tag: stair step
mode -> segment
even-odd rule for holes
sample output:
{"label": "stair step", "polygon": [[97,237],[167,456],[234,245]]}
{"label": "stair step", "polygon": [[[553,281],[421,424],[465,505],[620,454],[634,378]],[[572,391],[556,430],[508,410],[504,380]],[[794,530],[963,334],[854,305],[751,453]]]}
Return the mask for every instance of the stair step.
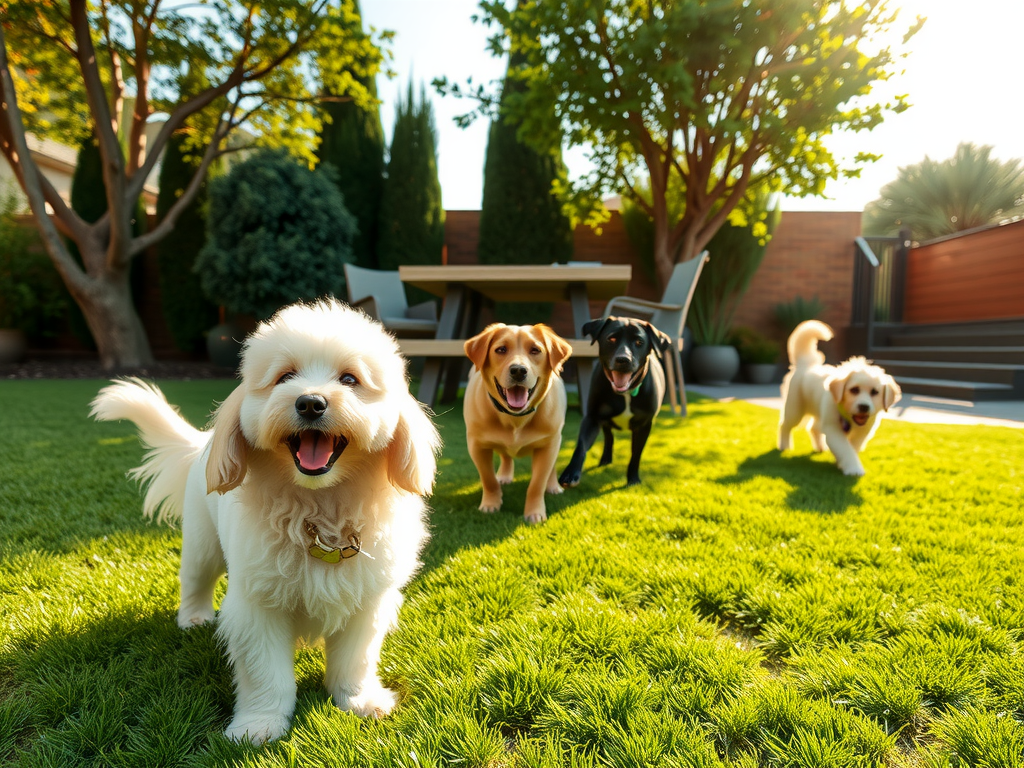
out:
{"label": "stair step", "polygon": [[915,346],[881,347],[872,349],[868,357],[880,355],[890,358],[912,361],[980,363],[1014,364],[1024,366],[1024,346],[950,346]]}
{"label": "stair step", "polygon": [[1009,385],[984,382],[972,382],[952,380],[910,377],[896,377],[901,388],[905,393],[926,395],[945,398],[972,401],[990,401],[1019,399],[1019,395],[1015,396],[1013,388]]}
{"label": "stair step", "polygon": [[[988,363],[924,361],[911,361],[900,359],[875,358],[874,362],[899,380],[902,375],[917,378],[994,383],[1007,385],[1011,387],[1019,380],[1024,385],[1024,365]],[[898,353],[897,349],[890,352]]]}

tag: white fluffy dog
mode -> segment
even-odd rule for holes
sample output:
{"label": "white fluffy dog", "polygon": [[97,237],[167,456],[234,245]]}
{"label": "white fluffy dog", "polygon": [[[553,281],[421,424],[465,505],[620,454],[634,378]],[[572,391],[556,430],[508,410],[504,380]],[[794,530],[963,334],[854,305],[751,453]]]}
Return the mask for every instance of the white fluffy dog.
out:
{"label": "white fluffy dog", "polygon": [[196,431],[170,406],[157,388],[138,381],[119,381],[103,389],[92,403],[92,415],[101,420],[130,419],[136,423],[149,453],[131,475],[148,484],[143,511],[159,520],[182,521],[179,624],[184,629],[213,620],[214,585],[226,569],[230,575],[217,629],[233,666],[236,694],[234,716],[226,731],[227,738],[259,743],[285,734],[295,707],[294,652],[298,638],[325,640],[326,686],[338,707],[364,716],[383,716],[393,708],[396,698],[376,677],[384,635],[394,626],[402,599],[400,592],[419,566],[418,555],[426,539],[424,496],[432,490],[439,439],[435,427],[409,392],[404,362],[392,337],[361,313],[330,299],[313,305],[291,305],[260,325],[244,344],[240,384],[216,411],[211,431]]}
{"label": "white fluffy dog", "polygon": [[826,324],[814,320],[801,323],[790,335],[787,346],[791,368],[782,382],[781,395],[784,402],[780,415],[778,449],[783,452],[791,447],[791,431],[809,417],[808,429],[814,451],[820,452],[828,448],[833,454],[841,471],[846,475],[861,476],[865,471],[858,455],[878,428],[880,411],[887,410],[899,400],[902,392],[894,379],[878,366],[871,365],[862,357],[854,357],[838,366],[824,365],[824,356],[817,348],[818,341],[827,341],[833,337],[832,329]]}

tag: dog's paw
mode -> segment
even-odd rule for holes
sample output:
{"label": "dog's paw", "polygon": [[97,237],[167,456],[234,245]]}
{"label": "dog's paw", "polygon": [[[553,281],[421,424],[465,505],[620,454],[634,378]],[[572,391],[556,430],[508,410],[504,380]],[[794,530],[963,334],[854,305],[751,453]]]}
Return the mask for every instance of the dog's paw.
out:
{"label": "dog's paw", "polygon": [[559,485],[564,488],[569,488],[578,486],[581,478],[581,472],[570,467],[563,471],[558,480]]}
{"label": "dog's paw", "polygon": [[205,624],[214,620],[215,613],[211,606],[206,608],[187,610],[183,608],[179,610],[177,617],[177,623],[180,628],[185,630]]}
{"label": "dog's paw", "polygon": [[387,716],[394,708],[396,704],[396,697],[393,691],[377,684],[363,688],[359,693],[354,695],[338,694],[334,696],[335,705],[339,708],[365,718],[381,718]]}
{"label": "dog's paw", "polygon": [[844,467],[840,467],[844,475],[857,477],[866,475],[864,467],[858,463],[855,465],[849,465]]}
{"label": "dog's paw", "polygon": [[532,525],[541,523],[547,520],[546,510],[543,507],[538,510],[524,512],[524,521]]}
{"label": "dog's paw", "polygon": [[253,745],[260,745],[266,742],[280,738],[287,732],[290,720],[282,715],[252,714],[254,715],[237,715],[228,726],[224,733],[225,737],[236,743],[248,739]]}
{"label": "dog's paw", "polygon": [[502,497],[501,493],[493,494],[487,494],[485,491],[478,509],[481,511],[487,513],[499,512],[502,504]]}
{"label": "dog's paw", "polygon": [[556,495],[564,493],[564,488],[560,485],[556,484],[550,484],[546,489],[546,494]]}
{"label": "dog's paw", "polygon": [[633,477],[627,477],[626,487],[629,487],[639,485],[641,484],[641,480],[638,475]]}
{"label": "dog's paw", "polygon": [[496,476],[499,485],[510,485],[513,481],[513,474],[511,471],[507,473],[503,473],[499,472]]}

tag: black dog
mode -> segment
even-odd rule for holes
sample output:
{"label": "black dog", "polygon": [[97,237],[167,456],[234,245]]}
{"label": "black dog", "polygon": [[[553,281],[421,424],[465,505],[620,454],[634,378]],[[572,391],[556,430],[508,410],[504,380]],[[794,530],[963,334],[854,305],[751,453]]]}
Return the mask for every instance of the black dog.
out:
{"label": "black dog", "polygon": [[569,464],[560,476],[559,483],[564,487],[573,487],[579,483],[586,455],[595,441],[600,427],[604,435],[604,447],[599,467],[612,462],[613,429],[627,429],[631,431],[632,452],[627,471],[627,486],[640,483],[639,463],[655,417],[661,408],[666,388],[664,370],[658,358],[672,345],[670,338],[647,322],[631,318],[614,316],[591,321],[583,325],[582,332],[599,345],[599,365],[592,374],[589,397],[581,424],[577,444]]}

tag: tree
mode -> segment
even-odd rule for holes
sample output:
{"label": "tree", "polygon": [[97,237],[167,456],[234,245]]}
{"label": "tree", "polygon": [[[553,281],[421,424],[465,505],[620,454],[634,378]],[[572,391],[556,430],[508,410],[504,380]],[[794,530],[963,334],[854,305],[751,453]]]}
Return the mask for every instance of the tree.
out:
{"label": "tree", "polygon": [[441,264],[444,244],[444,213],[438,176],[436,154],[437,141],[432,108],[422,87],[418,103],[410,81],[406,97],[398,100],[385,182],[381,200],[378,251],[379,264],[382,269],[392,270],[403,264]]}
{"label": "tree", "polygon": [[1024,167],[1019,159],[1002,162],[990,156],[993,147],[961,142],[951,159],[935,161],[926,156],[920,163],[900,168],[896,179],[882,187],[879,199],[867,204],[864,215],[864,231],[876,235],[897,235],[901,229],[908,228],[917,240],[926,240],[995,223],[1024,215]]}
{"label": "tree", "polygon": [[[566,177],[559,144],[541,152],[517,138],[517,128],[499,113],[490,126],[485,159],[483,193],[479,229],[478,256],[482,264],[542,264],[568,260],[573,253],[573,234],[570,220],[564,214],[555,189],[555,184]],[[498,316],[511,322],[519,315],[531,316],[536,320],[543,319],[539,306],[498,308]],[[517,81],[506,78],[502,92],[502,102],[523,88]],[[519,64],[514,53],[508,67],[513,70]],[[549,314],[552,307],[549,303],[545,308]]]}
{"label": "tree", "polygon": [[[21,0],[3,5],[0,34],[0,147],[28,198],[48,254],[88,321],[104,366],[139,366],[152,360],[148,341],[130,297],[129,268],[133,258],[168,235],[196,196],[208,168],[221,154],[238,149],[240,126],[259,143],[286,146],[313,162],[312,142],[319,124],[312,84],[319,83],[329,92],[367,106],[371,95],[351,78],[353,69],[370,75],[380,66],[380,52],[360,28],[350,0],[267,0],[255,6],[239,0],[214,0],[200,6],[129,0]],[[77,141],[93,130],[100,150],[107,207],[97,222],[89,223],[68,206],[39,170],[27,148],[26,132]],[[130,226],[145,182],[172,135],[192,117],[208,127],[195,135],[193,150],[201,160],[182,194],[153,229],[136,235]],[[161,111],[168,117],[151,141],[147,141],[146,126]],[[62,236],[72,239],[81,251],[82,266],[73,259]],[[193,92],[183,84],[201,75],[209,85]],[[119,125],[124,104],[132,105],[126,126]]]}
{"label": "tree", "polygon": [[344,281],[344,264],[353,262],[351,245],[356,229],[355,219],[346,210],[329,165],[314,172],[281,150],[265,151],[235,165],[227,175],[211,181],[207,242],[194,265],[206,295],[232,312],[254,315],[258,319],[266,319],[282,306],[300,300],[310,300],[336,293]]}
{"label": "tree", "polygon": [[[508,74],[526,86],[524,92],[501,107],[520,127],[520,136],[543,148],[564,135],[570,145],[588,146],[594,170],[567,190],[568,201],[578,216],[592,218],[602,194],[619,190],[646,207],[655,222],[654,248],[657,277],[664,284],[676,262],[700,253],[750,187],[769,184],[792,195],[820,194],[827,179],[859,173],[856,169],[841,169],[823,142],[834,131],[871,129],[888,113],[906,108],[904,96],[885,103],[868,100],[873,84],[893,74],[895,59],[889,48],[871,50],[877,35],[896,23],[884,0],[752,0],[748,2],[711,2],[707,0],[578,0],[521,3],[511,10],[500,0],[482,1],[482,23],[498,28],[490,43],[495,56],[514,50],[525,55],[525,63]],[[492,113],[496,102],[485,85],[467,91],[441,80],[435,83],[442,91],[479,99],[483,113]],[[669,217],[664,194],[677,175],[686,191],[686,204],[678,218]],[[651,203],[642,202],[634,188],[645,179],[653,193]]]}
{"label": "tree", "polygon": [[326,102],[323,108],[327,116],[320,134],[319,162],[331,164],[336,170],[339,187],[344,197],[346,207],[356,218],[359,230],[353,245],[356,264],[372,269],[378,266],[376,253],[378,221],[385,167],[384,155],[385,139],[380,117],[375,76],[362,76],[354,74],[355,79],[365,88],[374,102],[364,107],[352,101]]}

